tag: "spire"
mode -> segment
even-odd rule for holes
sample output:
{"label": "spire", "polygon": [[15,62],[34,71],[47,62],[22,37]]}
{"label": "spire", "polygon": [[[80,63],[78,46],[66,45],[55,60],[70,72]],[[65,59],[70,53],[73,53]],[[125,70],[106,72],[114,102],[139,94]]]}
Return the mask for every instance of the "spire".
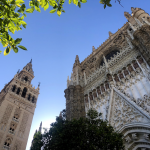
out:
{"label": "spire", "polygon": [[94,52],[95,51],[95,47],[93,45],[92,47],[92,51]]}
{"label": "spire", "polygon": [[32,58],[31,61],[22,69],[28,72],[33,75],[34,75],[34,73],[32,67]]}
{"label": "spire", "polygon": [[20,70],[21,69],[18,69],[17,74],[19,74]]}
{"label": "spire", "polygon": [[109,37],[111,37],[113,35],[112,32],[109,31]]}
{"label": "spire", "polygon": [[137,8],[131,7],[132,14],[133,13],[135,13],[136,9]]}
{"label": "spire", "polygon": [[76,55],[75,64],[74,62],[74,67],[75,67],[79,65],[80,65],[80,63],[78,55]]}
{"label": "spire", "polygon": [[137,8],[131,7],[132,14],[134,15],[136,11],[137,12],[138,10],[142,10],[141,9],[136,7]]}
{"label": "spire", "polygon": [[127,12],[124,12],[124,16],[128,19],[127,20],[129,20],[129,18],[133,17]]}
{"label": "spire", "polygon": [[40,123],[39,132],[42,132],[42,122]]}
{"label": "spire", "polygon": [[32,65],[32,58],[30,62]]}

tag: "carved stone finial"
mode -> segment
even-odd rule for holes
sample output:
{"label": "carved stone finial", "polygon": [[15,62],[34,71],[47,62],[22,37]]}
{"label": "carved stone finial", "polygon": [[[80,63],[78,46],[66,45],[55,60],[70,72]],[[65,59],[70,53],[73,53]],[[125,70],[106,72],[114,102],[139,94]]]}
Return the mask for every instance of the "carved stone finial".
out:
{"label": "carved stone finial", "polygon": [[127,12],[124,12],[124,16],[128,19],[127,20],[129,20],[129,18],[133,17]]}
{"label": "carved stone finial", "polygon": [[80,64],[79,57],[80,56],[76,55],[75,64],[74,62],[74,67],[78,66]]}
{"label": "carved stone finial", "polygon": [[79,57],[80,56],[76,55],[76,61],[80,62],[79,61]]}
{"label": "carved stone finial", "polygon": [[136,10],[136,8],[132,7],[131,8],[132,13],[134,13]]}
{"label": "carved stone finial", "polygon": [[17,74],[19,74],[20,70],[21,69],[18,69]]}
{"label": "carved stone finial", "polygon": [[30,62],[31,64],[32,62],[32,58]]}
{"label": "carved stone finial", "polygon": [[139,8],[135,7],[137,8],[131,7],[131,10],[133,14],[137,11],[140,10],[142,9],[140,8]]}
{"label": "carved stone finial", "polygon": [[95,47],[93,45],[92,47],[92,51],[94,52],[95,51]]}
{"label": "carved stone finial", "polygon": [[109,37],[113,35],[112,32],[109,31]]}

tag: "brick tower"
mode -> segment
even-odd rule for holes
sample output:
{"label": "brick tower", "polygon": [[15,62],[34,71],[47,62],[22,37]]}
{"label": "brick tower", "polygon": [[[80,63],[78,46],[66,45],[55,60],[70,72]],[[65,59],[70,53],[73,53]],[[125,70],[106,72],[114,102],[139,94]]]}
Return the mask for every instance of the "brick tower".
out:
{"label": "brick tower", "polygon": [[0,149],[13,150],[25,150],[28,138],[31,125],[36,105],[37,100],[39,93],[39,85],[37,89],[34,88],[36,87],[32,87],[31,82],[34,77],[34,73],[32,67],[32,59],[23,69],[23,70],[19,72],[19,70],[17,73],[11,81],[7,84],[5,86],[0,93]]}

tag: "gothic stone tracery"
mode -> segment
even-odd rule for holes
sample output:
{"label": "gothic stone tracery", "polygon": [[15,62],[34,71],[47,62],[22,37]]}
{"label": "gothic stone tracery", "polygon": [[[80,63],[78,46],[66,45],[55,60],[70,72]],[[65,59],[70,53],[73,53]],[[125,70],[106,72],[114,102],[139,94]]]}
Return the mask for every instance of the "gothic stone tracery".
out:
{"label": "gothic stone tracery", "polygon": [[[92,52],[85,60],[80,63],[78,55],[76,57],[75,62],[73,66],[73,71],[70,78],[68,76],[67,83],[67,89],[65,90],[66,104],[67,119],[77,118],[84,117],[89,108],[93,108],[102,113],[103,114],[101,119],[107,119],[109,122],[115,129],[124,134],[125,138],[124,140],[126,149],[136,149],[141,150],[146,149],[150,149],[150,138],[149,140],[150,133],[150,129],[147,124],[150,124],[150,16],[143,10],[139,8],[131,8],[132,15],[126,12],[124,14],[128,21],[126,24],[115,33],[113,34],[109,31],[109,38],[99,47],[96,49],[93,45]],[[140,133],[140,128],[144,127],[145,126],[142,133]],[[78,86],[81,88],[78,91],[74,90]],[[82,108],[84,108],[84,112],[80,113]],[[80,93],[76,98],[76,92]],[[136,128],[135,132],[133,132],[132,128]]]}

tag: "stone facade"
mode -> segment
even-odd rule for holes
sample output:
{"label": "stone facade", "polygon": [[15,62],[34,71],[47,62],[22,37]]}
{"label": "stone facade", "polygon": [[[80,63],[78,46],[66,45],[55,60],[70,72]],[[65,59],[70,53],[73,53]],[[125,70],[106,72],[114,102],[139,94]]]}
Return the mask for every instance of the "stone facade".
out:
{"label": "stone facade", "polygon": [[18,72],[11,81],[7,84],[5,86],[1,91],[0,94],[0,149],[11,150],[25,150],[29,134],[32,121],[34,113],[36,106],[37,99],[39,94],[39,86],[36,90],[35,87],[32,87],[31,82],[34,77],[34,74],[32,68],[32,62],[30,62],[24,67],[22,71]]}
{"label": "stone facade", "polygon": [[84,117],[89,108],[93,108],[102,113],[102,118],[100,119],[108,120],[115,130],[124,134],[124,141],[126,149],[133,150],[145,150],[150,149],[150,16],[143,10],[139,8],[131,8],[132,14],[125,12],[124,15],[128,21],[117,32],[113,34],[109,31],[109,38],[99,47],[96,50],[94,46],[92,48],[92,52],[81,64],[77,55],[73,67],[73,71],[70,80],[68,76],[67,83],[67,89],[65,90],[66,106],[66,115],[68,120],[75,118]]}

